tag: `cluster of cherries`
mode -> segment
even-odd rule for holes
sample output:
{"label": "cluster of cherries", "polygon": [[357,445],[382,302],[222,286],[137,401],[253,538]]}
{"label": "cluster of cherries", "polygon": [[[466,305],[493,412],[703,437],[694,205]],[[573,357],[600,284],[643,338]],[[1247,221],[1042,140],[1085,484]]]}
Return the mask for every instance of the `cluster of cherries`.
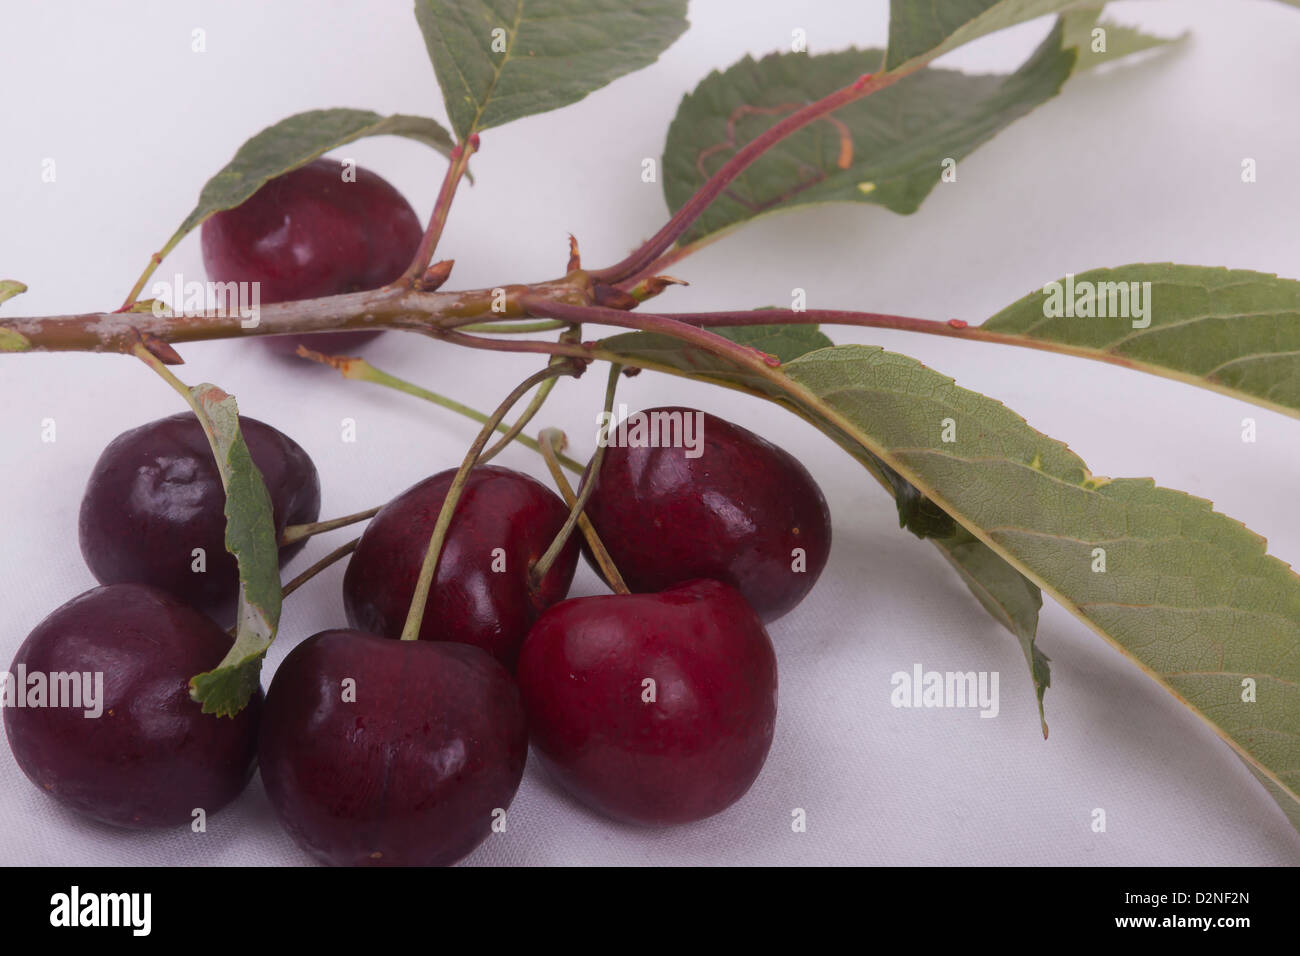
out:
{"label": "cluster of cherries", "polygon": [[[632,593],[566,599],[580,550],[573,538],[536,585],[530,570],[564,525],[569,510],[558,496],[529,476],[489,464],[472,469],[442,547],[418,640],[399,640],[429,541],[455,472],[437,473],[397,496],[373,517],[350,560],[343,583],[349,628],[323,631],[299,643],[279,666],[270,685],[232,719],[205,714],[189,694],[189,678],[214,667],[229,649],[238,592],[237,567],[224,548],[224,491],[207,439],[195,417],[186,412],[125,432],[108,445],[92,472],[80,511],[81,552],[100,585],[55,610],[22,643],[10,671],[104,674],[102,716],[67,707],[5,708],[4,722],[16,761],[38,787],[89,817],[126,828],[169,827],[190,822],[196,808],[212,813],[239,795],[257,766],[281,824],[304,849],[328,864],[435,865],[460,861],[485,839],[509,806],[523,774],[529,744],[555,778],[582,803],[618,820],[654,825],[695,821],[725,809],[747,792],[767,758],[777,710],[777,661],[765,625],[802,601],[825,565],[832,535],[824,497],[800,462],[750,431],[704,414],[702,455],[678,447],[610,446],[596,474],[586,513]],[[261,281],[263,302],[317,296],[382,285],[400,276],[420,240],[419,220],[387,182],[362,170],[345,183],[338,163],[319,160],[268,183],[246,203],[205,223],[203,253],[212,279]],[[299,444],[259,420],[241,418],[243,434],[270,493],[277,532],[318,519],[321,489],[315,466]],[[324,349],[355,344],[342,333],[328,333]],[[303,547],[301,540],[280,549],[281,565]]]}

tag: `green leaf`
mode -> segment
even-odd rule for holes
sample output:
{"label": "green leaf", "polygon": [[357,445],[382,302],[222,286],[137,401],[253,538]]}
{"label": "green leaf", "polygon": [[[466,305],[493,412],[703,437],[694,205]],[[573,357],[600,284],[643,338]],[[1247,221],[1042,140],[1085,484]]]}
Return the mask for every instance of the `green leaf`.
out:
{"label": "green leaf", "polygon": [[[655,333],[634,332],[613,336],[600,342],[602,349],[633,360],[635,364],[735,388],[781,403],[819,427],[865,467],[895,497],[901,525],[919,537],[930,539],[953,565],[980,602],[1017,637],[1026,652],[1042,718],[1043,695],[1050,681],[1046,656],[1033,645],[1042,598],[1038,588],[983,543],[955,524],[954,519],[872,452],[822,418],[787,403],[782,388],[767,375],[757,375],[702,349],[685,346],[675,338]],[[779,325],[766,327],[770,332],[765,339],[760,327],[719,328],[715,331],[735,341],[754,346],[787,362],[831,344],[816,326]]]}
{"label": "green leaf", "polygon": [[168,251],[185,235],[216,212],[239,206],[268,181],[319,157],[327,151],[362,138],[383,135],[397,135],[423,143],[444,154],[449,154],[453,144],[447,131],[431,118],[398,114],[386,117],[367,110],[338,108],[309,111],[293,115],[261,131],[243,144],[229,163],[204,184],[197,204],[167,244]]}
{"label": "green leaf", "polygon": [[687,28],[686,0],[416,0],[415,13],[442,90],[453,129],[462,142],[475,132],[571,104],[616,79],[653,63]]}
{"label": "green leaf", "polygon": [[980,331],[1014,344],[1045,344],[1063,353],[1105,360],[1204,387],[1300,418],[1300,282],[1259,272],[1163,263],[1129,265],[1071,275],[1029,294],[982,324]]}
{"label": "green leaf", "polygon": [[212,445],[226,492],[226,547],[235,557],[239,566],[240,594],[236,639],[229,652],[214,669],[191,678],[191,696],[203,705],[203,711],[229,717],[241,710],[258,687],[261,662],[276,632],[281,608],[281,592],[277,546],[270,496],[239,429],[236,399],[211,384],[203,384],[191,389],[191,403]]}
{"label": "green leaf", "polygon": [[[703,214],[680,241],[684,245],[770,212],[814,203],[849,201],[875,203],[903,215],[915,212],[943,174],[945,160],[959,161],[1011,123],[1056,94],[1072,70],[1076,51],[1062,45],[1062,29],[1059,25],[1017,73],[975,76],[950,70],[924,69],[787,137],[754,162]],[[736,150],[798,108],[879,69],[882,53],[877,50],[849,50],[821,55],[774,54],[757,61],[747,57],[721,73],[715,71],[684,98],[669,129],[663,160],[665,198],[676,212]]]}
{"label": "green leaf", "polygon": [[1096,0],[941,0],[891,0],[888,51],[885,68],[890,71],[928,61],[979,37],[1045,15],[1082,7],[1096,6]]}
{"label": "green leaf", "polygon": [[768,325],[727,327],[716,329],[717,334],[743,345],[774,356],[782,362],[786,362],[806,353],[821,348],[832,346],[834,342],[815,325],[792,324],[788,325]]}
{"label": "green leaf", "polygon": [[[1285,564],[1267,554],[1264,539],[1214,510],[1209,502],[1158,486],[1149,479],[1098,479],[1066,446],[1039,433],[998,402],[964,389],[911,359],[866,346],[842,346],[805,355],[781,369],[787,400],[855,440],[901,473],[970,531],[1129,657],[1218,732],[1269,785],[1270,792],[1293,818],[1300,795],[1300,578]],[[941,441],[943,420],[955,422],[956,442]],[[1258,702],[1244,701],[1246,680],[1253,681]]]}
{"label": "green leaf", "polygon": [[[1181,42],[1191,34],[1187,32],[1172,38],[1159,37],[1143,33],[1136,29],[1100,19],[1104,4],[1064,12],[1060,17],[1064,30],[1064,45],[1075,48],[1078,55],[1075,72],[1080,72],[1148,50]],[[1092,37],[1094,29],[1101,29],[1104,33],[1098,38]],[[1104,44],[1104,50],[1095,49],[1098,39]]]}

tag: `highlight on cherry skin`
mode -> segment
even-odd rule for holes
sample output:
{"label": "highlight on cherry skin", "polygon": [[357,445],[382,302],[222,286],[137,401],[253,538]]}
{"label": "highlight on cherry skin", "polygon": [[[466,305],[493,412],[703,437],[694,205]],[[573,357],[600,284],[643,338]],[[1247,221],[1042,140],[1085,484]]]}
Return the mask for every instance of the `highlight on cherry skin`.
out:
{"label": "highlight on cherry skin", "polygon": [[518,691],[508,672],[484,650],[462,643],[393,640],[354,630],[331,630],[314,635],[296,646],[277,670],[268,691],[259,744],[259,767],[268,797],[288,834],[317,860],[334,865],[418,866],[449,865],[465,857],[493,832],[494,823],[502,821],[521,780],[527,755],[528,728]]}
{"label": "highlight on cherry skin", "polygon": [[[411,205],[390,183],[372,171],[321,157],[267,182],[239,207],[218,212],[205,221],[201,230],[202,255],[208,278],[214,282],[257,282],[262,305],[376,289],[399,278],[413,259],[424,229]],[[334,353],[354,349],[382,333],[363,331],[259,337],[280,355],[293,356],[299,344]]]}
{"label": "highlight on cherry skin", "polygon": [[[239,586],[236,559],[225,549],[225,492],[210,444],[195,414],[184,412],[141,425],[118,436],[105,449],[92,470],[80,508],[78,527],[81,550],[88,568],[101,584],[138,583],[162,588],[228,626],[234,619]],[[305,451],[285,434],[255,419],[241,416],[240,425],[251,456],[261,473],[271,498],[277,536],[289,525],[315,522],[320,514],[320,484],[316,467]],[[279,549],[282,566],[307,544],[302,540]]]}
{"label": "highlight on cherry skin", "polygon": [[[524,474],[491,464],[474,467],[452,517],[419,633],[425,641],[457,641],[482,647],[512,671],[527,631],[542,611],[567,596],[577,563],[578,541],[572,536],[536,589],[530,587],[529,572],[564,525],[569,510],[560,498],[540,482]],[[432,533],[455,473],[455,468],[433,475],[394,498],[370,521],[349,563],[344,580],[344,599],[348,622],[355,628],[395,638],[401,634]]]}
{"label": "highlight on cherry skin", "polygon": [[115,584],[92,589],[56,609],[29,634],[11,663],[3,717],[10,748],[21,769],[36,786],[66,806],[100,822],[127,828],[162,828],[194,823],[196,810],[211,816],[239,795],[252,775],[262,703],[260,688],[240,714],[228,719],[205,714],[189,694],[188,679],[217,665],[231,645],[231,637],[206,616],[162,590],[138,584]]}
{"label": "highlight on cherry skin", "polygon": [[773,737],[777,707],[777,663],[772,643],[758,616],[736,589],[720,582],[700,579],[652,594],[620,594],[569,599],[545,611],[525,641],[517,672],[536,755],[561,785],[582,803],[616,820],[647,825],[679,824],[703,819],[729,807],[748,791],[764,764]]}
{"label": "highlight on cherry skin", "polygon": [[[695,578],[712,578],[733,585],[768,624],[790,611],[810,592],[827,563],[831,542],[831,521],[825,498],[807,469],[789,453],[747,429],[695,408],[663,407],[634,412],[614,428],[585,511],[631,591],[652,593]],[[664,433],[680,436],[680,440],[660,441]]]}

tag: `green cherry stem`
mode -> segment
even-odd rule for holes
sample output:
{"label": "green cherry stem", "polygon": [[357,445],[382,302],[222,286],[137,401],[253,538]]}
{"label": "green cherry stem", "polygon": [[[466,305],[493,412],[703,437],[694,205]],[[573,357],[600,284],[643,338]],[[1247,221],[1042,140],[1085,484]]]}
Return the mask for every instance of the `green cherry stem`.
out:
{"label": "green cherry stem", "polygon": [[545,380],[561,375],[576,375],[579,368],[574,362],[552,365],[528,377],[507,396],[485,423],[469,449],[447,492],[430,540],[401,635],[401,640],[418,640],[425,609],[434,578],[441,549],[458,503],[471,472],[489,439],[513,406],[531,389]]}
{"label": "green cherry stem", "polygon": [[287,597],[309,580],[356,549],[360,540],[359,536],[337,548],[298,575],[282,588],[282,599]]}
{"label": "green cherry stem", "polygon": [[[378,369],[363,359],[338,356],[330,356],[299,346],[298,355],[332,367],[346,378],[383,386],[432,403],[482,424],[489,420],[488,416],[447,396],[426,389]],[[540,454],[541,450],[535,440],[528,436],[517,434],[512,439]],[[581,472],[583,466],[575,460],[562,457],[563,465],[576,473]],[[504,434],[511,430],[501,423],[496,430]]]}
{"label": "green cherry stem", "polygon": [[[530,582],[534,588],[538,587],[566,544],[575,526],[585,517],[584,508],[595,487],[594,476],[598,471],[603,460],[612,418],[613,402],[622,367],[618,364],[611,364],[607,384],[597,447],[588,466],[588,478],[577,497],[570,501],[569,496],[565,496],[570,506],[570,512],[564,524],[547,550],[530,568]],[[549,439],[539,442],[544,449],[554,447]],[[615,568],[612,580],[617,579],[621,582],[621,577]],[[548,430],[542,434],[547,439],[552,438]],[[593,527],[588,540],[596,535]],[[601,545],[599,551],[606,551]],[[593,545],[593,552],[598,552]]]}
{"label": "green cherry stem", "polygon": [[374,516],[381,509],[377,507],[350,515],[330,520],[287,526],[281,535],[279,545],[283,547],[316,534],[330,531],[366,520]]}
{"label": "green cherry stem", "polygon": [[[580,513],[578,525],[591,549],[592,555],[608,585],[618,594],[631,593],[612,558],[600,539],[594,527],[585,513]],[[576,501],[576,494],[561,469],[557,449],[564,447],[567,440],[563,432],[554,428],[546,428],[539,435],[539,442],[544,459],[559,490],[567,505],[572,509]]]}
{"label": "green cherry stem", "polygon": [[461,332],[474,333],[488,332],[496,334],[527,334],[559,330],[568,327],[569,323],[557,320],[545,320],[533,322],[503,322],[499,323],[479,322],[456,326]]}
{"label": "green cherry stem", "polygon": [[[544,404],[559,378],[549,378],[542,383],[521,415],[503,434],[496,442],[482,453],[479,459],[480,464],[488,462],[520,435]],[[564,359],[553,358],[552,363],[568,361]]]}

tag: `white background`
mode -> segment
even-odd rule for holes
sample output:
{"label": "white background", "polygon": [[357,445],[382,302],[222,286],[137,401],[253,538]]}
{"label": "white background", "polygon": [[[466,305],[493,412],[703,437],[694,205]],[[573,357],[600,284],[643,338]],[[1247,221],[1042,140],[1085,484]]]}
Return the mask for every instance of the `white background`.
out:
{"label": "white background", "polygon": [[[502,834],[490,837],[471,863],[1098,864],[1297,864],[1300,838],[1230,750],[1194,716],[1064,610],[1045,607],[1038,640],[1053,662],[1045,743],[1019,645],[979,607],[932,546],[899,531],[892,501],[840,449],[794,418],[757,401],[647,373],[622,387],[629,405],[698,404],[770,436],[805,461],[824,487],[836,523],[832,560],[810,599],[771,629],[781,665],[781,709],[770,759],[750,794],[722,816],[684,828],[647,831],[609,823],[568,800],[531,764]],[[1270,1],[1114,3],[1113,17],[1165,35],[1193,32],[1182,46],[1127,68],[1071,79],[1063,93],[980,149],[909,218],[856,203],[805,209],[756,223],[673,268],[693,285],[661,297],[664,310],[787,304],[794,287],[807,289],[810,307],[855,308],[977,322],[1064,272],[1141,261],[1226,265],[1300,276],[1300,195],[1297,191],[1300,11]],[[6,3],[0,98],[6,136],[0,155],[0,273],[32,287],[3,308],[10,316],[115,308],[148,258],[190,209],[201,185],[248,136],[291,112],[335,105],[445,116],[409,2],[75,2]],[[813,52],[884,43],[886,3],[693,0],[691,30],[655,64],[565,109],[487,132],[473,166],[479,184],[461,191],[438,255],[457,259],[452,288],[549,279],[564,271],[566,232],[577,234],[588,266],[608,265],[664,221],[661,187],[640,182],[641,159],[658,155],[678,100],[713,68],[789,46],[792,28],[805,28]],[[920,336],[839,329],[832,336],[899,349],[1018,410],[1038,429],[1068,442],[1102,476],[1146,476],[1205,497],[1268,538],[1275,556],[1300,563],[1300,422],[1202,390],[1083,360]],[[0,358],[1,663],[48,612],[95,583],[79,556],[75,522],[86,475],[104,445],[119,431],[179,410],[177,396],[136,362],[116,356],[34,355]],[[477,427],[409,397],[273,361],[255,343],[231,342],[184,347],[186,381],[212,380],[238,395],[242,411],[279,426],[307,448],[322,471],[325,517],[367,508],[459,460]],[[117,833],[59,808],[4,756],[0,758],[0,863],[300,864],[308,860],[278,828],[258,780],[203,833]],[[471,353],[393,332],[368,353],[376,365],[489,409],[536,361]],[[972,711],[891,709],[889,676],[917,662],[929,669],[1000,671],[1001,715],[986,721]],[[340,151],[389,178],[427,217],[444,161],[417,143],[381,138]],[[290,598],[265,676],[303,636],[343,623],[339,565]],[[568,428],[578,455],[589,453],[603,374],[560,385],[541,422]],[[980,72],[1013,70],[1050,26],[1040,20],[957,51],[944,64]],[[196,232],[158,273],[203,277]],[[533,453],[518,447],[500,461],[544,477]],[[345,539],[337,531],[296,559],[293,573]],[[360,440],[342,443],[339,421],[356,418]],[[1258,161],[1258,183],[1240,182],[1242,158]],[[1241,442],[1242,418],[1257,419],[1258,443]],[[793,807],[807,809],[807,833],[791,832]],[[43,418],[57,420],[57,442],[41,443]],[[193,28],[206,29],[207,53],[191,52]],[[57,182],[40,181],[43,159],[56,160]],[[1089,828],[1094,807],[1106,810],[1106,833]],[[583,567],[574,594],[600,589]]]}

